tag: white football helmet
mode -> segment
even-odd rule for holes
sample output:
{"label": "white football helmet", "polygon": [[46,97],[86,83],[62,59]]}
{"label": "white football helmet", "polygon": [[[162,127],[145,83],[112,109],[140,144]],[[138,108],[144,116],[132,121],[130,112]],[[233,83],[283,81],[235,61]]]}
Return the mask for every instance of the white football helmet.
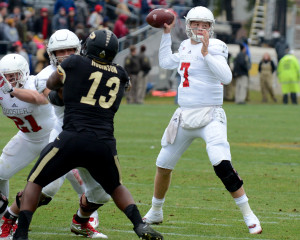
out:
{"label": "white football helmet", "polygon": [[0,61],[0,72],[5,75],[6,74],[14,74],[14,77],[11,79],[9,79],[10,84],[14,87],[19,88],[23,88],[25,83],[27,80],[30,73],[29,66],[28,62],[27,61],[24,57],[19,54],[6,54]]}
{"label": "white football helmet", "polygon": [[197,7],[195,7],[190,10],[185,18],[186,20],[186,32],[187,36],[197,42],[201,42],[201,40],[202,36],[198,35],[195,34],[190,26],[191,21],[197,21],[208,22],[210,23],[209,34],[211,38],[215,32],[213,32],[215,21],[213,14],[208,8],[200,6]]}
{"label": "white football helmet", "polygon": [[[76,34],[67,29],[60,29],[53,33],[50,38],[47,47],[47,52],[49,56],[50,60],[50,63],[55,66],[59,65],[62,61],[63,59],[59,61],[56,56],[54,52],[54,51],[58,50],[75,48],[76,49],[75,54],[80,54],[81,46],[80,41]],[[68,57],[69,56],[65,56],[64,59]]]}

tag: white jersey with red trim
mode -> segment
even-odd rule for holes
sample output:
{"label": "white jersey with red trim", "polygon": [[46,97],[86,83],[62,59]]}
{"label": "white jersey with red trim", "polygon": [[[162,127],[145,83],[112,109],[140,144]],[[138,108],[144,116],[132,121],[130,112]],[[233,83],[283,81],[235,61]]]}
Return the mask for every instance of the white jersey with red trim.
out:
{"label": "white jersey with red trim", "polygon": [[171,34],[164,34],[163,33],[159,51],[159,66],[165,69],[175,69],[176,67],[181,79],[178,89],[178,104],[182,107],[190,108],[210,106],[218,106],[223,104],[223,84],[229,84],[232,79],[232,73],[227,63],[228,49],[225,43],[217,39],[209,39],[208,53],[204,58],[201,52],[203,43],[192,45],[190,39],[184,40],[179,47],[178,52],[173,54],[171,48]]}
{"label": "white jersey with red trim", "polygon": [[[48,66],[44,68],[41,72],[36,75],[36,77],[37,79],[47,81],[51,74],[57,69],[56,67],[52,65],[48,65]],[[56,126],[61,126],[59,127],[60,131],[62,130],[61,128],[63,124],[64,111],[65,107],[64,106],[60,107],[60,106],[53,105],[54,111],[57,118]]]}
{"label": "white jersey with red trim", "polygon": [[[29,103],[22,101],[17,98],[12,96],[9,94],[5,94],[0,90],[0,104],[4,115],[13,120],[19,130],[18,135],[25,139],[32,141],[39,141],[45,137],[48,138],[54,124],[55,118],[52,106],[49,104],[40,105]],[[34,76],[29,76],[29,77],[25,84],[24,88],[29,89],[36,90],[35,85]]]}

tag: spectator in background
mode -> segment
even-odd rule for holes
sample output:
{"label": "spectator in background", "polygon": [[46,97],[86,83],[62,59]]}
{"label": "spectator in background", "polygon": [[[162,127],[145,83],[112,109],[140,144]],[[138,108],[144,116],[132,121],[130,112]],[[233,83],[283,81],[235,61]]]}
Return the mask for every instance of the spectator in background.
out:
{"label": "spectator in background", "polygon": [[[118,17],[120,14],[124,14],[128,16],[131,14],[131,13],[127,5],[123,2],[118,2],[118,4],[116,6],[115,13]],[[113,19],[111,16],[109,17]]]}
{"label": "spectator in background", "polygon": [[185,0],[177,0],[173,1],[173,2],[170,7],[177,13],[178,18],[182,19],[186,14],[187,12],[187,4]]}
{"label": "spectator in background", "polygon": [[145,45],[141,45],[140,49],[140,53],[139,53],[141,69],[138,75],[137,88],[137,103],[139,104],[143,104],[146,93],[147,84],[148,80],[148,73],[150,72],[151,68],[151,64],[150,59],[149,57],[145,55],[146,50],[146,46]]}
{"label": "spectator in background", "polygon": [[126,70],[130,77],[131,84],[131,88],[129,92],[127,92],[127,97],[126,97],[128,105],[129,104],[137,104],[138,102],[137,96],[138,92],[139,83],[138,82],[139,80],[138,75],[141,69],[140,64],[140,57],[138,56],[136,46],[132,45],[131,47],[130,45],[130,54],[125,58],[124,65],[125,70]]}
{"label": "spectator in background", "polygon": [[111,31],[109,24],[110,23],[109,18],[110,17],[106,16],[103,18],[103,21],[102,25],[100,25],[98,29],[100,30],[101,29],[106,29]]}
{"label": "spectator in background", "polygon": [[23,0],[8,0],[10,1],[5,1],[9,3],[8,10],[11,14],[13,12],[15,7],[19,7],[21,9],[24,4],[25,1]]}
{"label": "spectator in background", "polygon": [[[0,41],[4,40],[4,28],[6,24],[5,21],[6,16],[8,11],[7,10],[8,4],[4,2],[1,2],[0,5]],[[8,45],[4,43],[2,44],[0,44],[0,54],[3,55],[7,54],[8,49]]]}
{"label": "spectator in background", "polygon": [[280,60],[286,53],[289,49],[289,45],[288,45],[284,36],[281,36],[277,42],[275,44],[275,48],[277,56],[277,64],[278,64]]}
{"label": "spectator in background", "polygon": [[26,40],[27,34],[27,30],[28,32],[27,25],[27,19],[24,14],[21,14],[21,16],[20,20],[15,19],[16,23],[16,27],[18,32],[19,38],[22,43],[25,43],[27,39]]}
{"label": "spectator in background", "polygon": [[248,56],[246,53],[246,49],[245,45],[241,44],[240,45],[240,51],[234,61],[234,66],[233,75],[236,81],[235,96],[235,103],[240,104],[245,104],[246,102],[247,93],[249,85],[249,74],[248,72],[250,68],[250,64]]}
{"label": "spectator in background", "polygon": [[3,22],[5,18],[7,16],[8,10],[7,12],[8,4],[5,2],[1,2],[0,5],[0,22]]}
{"label": "spectator in background", "polygon": [[29,31],[34,32],[34,28],[35,16],[35,9],[33,8],[27,8],[29,9],[25,10],[24,14],[26,19],[26,24],[28,32]]}
{"label": "spectator in background", "polygon": [[30,65],[29,63],[30,71],[30,75],[35,75],[35,68],[37,60],[36,59],[37,49],[37,45],[33,40],[33,36],[34,38],[33,32],[28,31],[26,37],[26,41],[24,45],[25,48],[28,55],[29,61]]}
{"label": "spectator in background", "polygon": [[37,51],[36,56],[36,60],[37,60],[35,68],[35,73],[37,74],[43,69],[50,64],[50,61],[49,56],[46,50],[47,40],[45,40],[44,44],[40,46],[40,47]]}
{"label": "spectator in background", "polygon": [[153,7],[151,0],[141,0],[141,8],[140,12],[141,18],[141,24],[146,24],[146,18],[149,13]]}
{"label": "spectator in background", "polygon": [[71,7],[75,8],[76,11],[76,6],[75,5],[74,0],[56,0],[55,4],[54,5],[54,15],[56,15],[59,11],[62,6],[65,10],[67,14],[70,7]]}
{"label": "spectator in background", "polygon": [[88,5],[85,0],[76,0],[75,2],[77,17],[78,22],[83,24],[86,25],[86,22],[88,18],[89,14],[89,9]]}
{"label": "spectator in background", "polygon": [[126,24],[125,24],[128,18],[128,16],[124,14],[120,14],[118,17],[117,21],[115,22],[113,32],[117,37],[118,38],[124,37],[125,36],[129,33],[129,29],[127,28]]}
{"label": "spectator in background", "polygon": [[8,15],[11,17],[13,17],[16,22],[21,19],[21,17],[22,11],[20,6],[15,6],[13,9],[12,13]]}
{"label": "spectator in background", "polygon": [[101,5],[97,4],[94,8],[94,10],[89,17],[88,20],[87,24],[90,28],[90,32],[95,31],[93,30],[98,30],[100,25],[102,25],[103,21],[103,18],[101,14],[103,7]]}
{"label": "spectator in background", "polygon": [[20,41],[16,41],[18,42],[15,42],[12,46],[13,49],[12,49],[14,53],[16,53],[22,55],[26,60],[28,64],[30,64],[28,55],[26,51],[23,46],[22,42]]}
{"label": "spectator in background", "polygon": [[68,29],[68,19],[66,11],[67,10],[63,7],[62,6],[59,10],[59,12],[53,16],[52,21],[52,32],[55,32],[57,30],[64,29]]}
{"label": "spectator in background", "polygon": [[273,85],[273,74],[276,69],[276,67],[273,61],[272,61],[269,53],[264,53],[263,57],[259,63],[259,67],[258,70],[260,74],[260,82],[262,97],[262,102],[267,102],[268,100],[267,94],[268,95],[269,93],[271,97],[274,102],[277,102],[272,85]]}
{"label": "spectator in background", "polygon": [[5,19],[5,23],[3,27],[3,40],[5,41],[9,41],[10,43],[14,43],[18,41],[19,41],[19,37],[18,32],[15,26],[15,22],[14,18],[10,17],[9,17]]}
{"label": "spectator in background", "polygon": [[[225,85],[224,86],[224,101],[234,101],[234,93],[235,83],[235,79],[233,78],[231,82],[229,84]],[[228,57],[227,62],[229,66],[231,71],[233,72],[233,58],[231,53],[228,53]]]}
{"label": "spectator in background", "polygon": [[298,60],[293,54],[293,51],[290,51],[290,52],[282,57],[279,62],[277,70],[277,74],[279,81],[281,84],[283,96],[283,104],[288,104],[288,102],[289,94],[293,105],[294,104],[297,104],[297,95],[300,91],[300,84],[299,86],[300,78],[300,68]]}
{"label": "spectator in background", "polygon": [[33,41],[34,33],[29,31],[27,31],[26,34],[26,43],[25,41],[26,45],[27,53],[32,55],[35,56],[37,52],[37,44]]}
{"label": "spectator in background", "polygon": [[76,29],[75,33],[81,42],[81,45],[83,45],[85,41],[89,34],[87,31],[87,28],[83,25],[85,24],[79,23],[78,23],[76,27]]}
{"label": "spectator in background", "polygon": [[76,27],[78,23],[77,16],[77,14],[75,12],[75,8],[71,7],[70,6],[69,11],[67,18],[68,22],[67,21],[68,25],[68,29],[73,32],[75,32]]}
{"label": "spectator in background", "polygon": [[52,33],[52,27],[51,18],[50,20],[48,9],[44,7],[40,9],[40,17],[37,18],[34,23],[34,30],[35,34],[40,35],[45,41],[45,39],[49,39]]}

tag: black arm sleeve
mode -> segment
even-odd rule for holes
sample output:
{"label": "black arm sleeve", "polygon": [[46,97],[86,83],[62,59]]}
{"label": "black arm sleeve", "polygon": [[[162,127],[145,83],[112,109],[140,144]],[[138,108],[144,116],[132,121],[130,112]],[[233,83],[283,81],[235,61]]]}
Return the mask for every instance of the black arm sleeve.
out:
{"label": "black arm sleeve", "polygon": [[64,102],[63,101],[59,96],[58,92],[54,90],[53,90],[49,92],[48,97],[49,100],[51,104],[58,106],[64,106]]}

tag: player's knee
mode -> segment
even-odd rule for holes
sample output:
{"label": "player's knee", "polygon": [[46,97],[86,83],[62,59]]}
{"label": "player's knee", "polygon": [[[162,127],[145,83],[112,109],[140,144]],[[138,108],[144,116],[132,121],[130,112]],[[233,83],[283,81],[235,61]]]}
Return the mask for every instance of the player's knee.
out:
{"label": "player's knee", "polygon": [[243,182],[241,178],[240,178],[238,174],[232,166],[231,162],[227,160],[223,160],[218,165],[214,166],[214,169],[216,174],[221,180],[225,186],[226,189],[230,192],[234,192],[238,190],[243,184]]}
{"label": "player's knee", "polygon": [[8,205],[8,200],[6,196],[1,193],[1,190],[0,193],[0,214],[2,214],[6,209]]}
{"label": "player's knee", "polygon": [[104,204],[98,204],[90,202],[88,200],[85,195],[86,194],[82,194],[81,198],[80,199],[80,207],[82,211],[88,213],[92,213],[97,210],[97,209],[103,205]]}
{"label": "player's knee", "polygon": [[43,194],[49,197],[53,198],[59,190],[61,187],[64,181],[64,178],[59,178],[45,186],[42,190],[42,194]]}
{"label": "player's knee", "polygon": [[45,205],[48,205],[49,203],[52,199],[52,197],[45,195],[47,194],[41,193],[40,199],[39,200],[38,207]]}
{"label": "player's knee", "polygon": [[173,170],[164,168],[158,167],[157,168],[157,174],[158,174],[162,176],[168,176],[173,172],[171,171]]}

